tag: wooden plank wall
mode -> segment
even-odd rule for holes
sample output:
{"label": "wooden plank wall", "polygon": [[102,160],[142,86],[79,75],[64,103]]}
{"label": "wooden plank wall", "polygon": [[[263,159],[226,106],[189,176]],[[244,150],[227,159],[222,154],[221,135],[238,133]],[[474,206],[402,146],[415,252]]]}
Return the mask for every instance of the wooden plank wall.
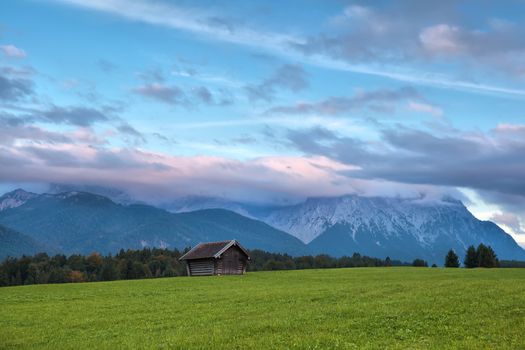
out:
{"label": "wooden plank wall", "polygon": [[210,259],[187,260],[188,272],[190,276],[226,275],[233,274],[240,275],[246,273],[247,263],[247,259],[244,253],[237,247],[234,246],[224,252],[220,259],[208,258]]}
{"label": "wooden plank wall", "polygon": [[191,276],[200,276],[213,275],[214,273],[214,259],[212,258],[210,259],[206,259],[192,260],[188,261],[189,271]]}
{"label": "wooden plank wall", "polygon": [[229,249],[223,253],[222,257],[216,261],[216,273],[221,275],[234,274],[241,274],[245,273],[247,263],[245,255],[240,251],[240,249],[234,246]]}

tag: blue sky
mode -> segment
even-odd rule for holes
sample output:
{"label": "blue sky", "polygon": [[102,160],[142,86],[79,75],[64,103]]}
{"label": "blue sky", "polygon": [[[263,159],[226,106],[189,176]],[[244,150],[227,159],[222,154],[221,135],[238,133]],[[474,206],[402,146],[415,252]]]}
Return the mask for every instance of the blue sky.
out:
{"label": "blue sky", "polygon": [[182,1],[66,0],[1,2],[0,8],[0,188],[8,190],[14,187],[45,188],[49,182],[84,183],[118,187],[152,202],[190,194],[212,195],[255,202],[290,203],[311,196],[347,194],[402,196],[438,199],[447,194],[461,198],[478,217],[495,221],[524,243],[525,217],[525,9],[524,1],[371,1],[288,1],[283,3],[258,1],[198,2]]}

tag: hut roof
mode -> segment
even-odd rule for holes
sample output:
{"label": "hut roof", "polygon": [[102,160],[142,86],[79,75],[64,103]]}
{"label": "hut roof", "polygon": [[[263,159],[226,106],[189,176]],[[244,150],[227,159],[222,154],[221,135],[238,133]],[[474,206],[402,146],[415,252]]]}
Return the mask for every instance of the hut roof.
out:
{"label": "hut roof", "polygon": [[179,258],[179,260],[190,260],[195,259],[214,258],[218,258],[228,249],[233,246],[237,246],[249,258],[247,251],[235,240],[230,240],[226,241],[201,243],[200,243],[194,247],[189,251]]}

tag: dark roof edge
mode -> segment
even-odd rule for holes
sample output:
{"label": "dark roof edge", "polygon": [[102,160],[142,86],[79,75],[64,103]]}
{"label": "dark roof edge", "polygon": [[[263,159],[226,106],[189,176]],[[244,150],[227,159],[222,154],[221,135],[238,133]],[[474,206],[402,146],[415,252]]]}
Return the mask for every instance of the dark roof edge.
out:
{"label": "dark roof edge", "polygon": [[246,249],[240,245],[238,241],[234,239],[224,247],[218,252],[214,255],[214,258],[219,258],[226,250],[235,245],[245,253],[249,260],[250,258],[250,257]]}
{"label": "dark roof edge", "polygon": [[[243,247],[240,244],[237,240],[233,239],[234,240],[226,241],[224,241],[228,243],[212,256],[208,257],[211,258],[218,258],[228,249],[233,246],[237,246],[248,258],[248,260],[251,260],[247,250]],[[188,260],[187,256],[194,252],[196,250],[202,245],[210,243],[216,243],[214,242],[201,242],[199,243],[184,254],[177,260],[181,261],[184,260]]]}
{"label": "dark roof edge", "polygon": [[203,244],[203,242],[199,242],[197,245],[192,248],[187,252],[181,256],[178,260],[180,261],[181,260],[185,260],[186,255],[187,255],[191,252],[193,251],[201,245]]}

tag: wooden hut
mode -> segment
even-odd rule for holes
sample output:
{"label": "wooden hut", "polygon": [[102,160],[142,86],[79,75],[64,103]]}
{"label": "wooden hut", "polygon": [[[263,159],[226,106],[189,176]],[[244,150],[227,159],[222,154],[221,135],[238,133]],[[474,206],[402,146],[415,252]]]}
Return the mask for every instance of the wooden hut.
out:
{"label": "wooden hut", "polygon": [[247,251],[235,240],[228,241],[200,243],[178,259],[185,260],[187,264],[187,272],[189,276],[223,275],[242,274],[246,273],[247,264],[250,259]]}

